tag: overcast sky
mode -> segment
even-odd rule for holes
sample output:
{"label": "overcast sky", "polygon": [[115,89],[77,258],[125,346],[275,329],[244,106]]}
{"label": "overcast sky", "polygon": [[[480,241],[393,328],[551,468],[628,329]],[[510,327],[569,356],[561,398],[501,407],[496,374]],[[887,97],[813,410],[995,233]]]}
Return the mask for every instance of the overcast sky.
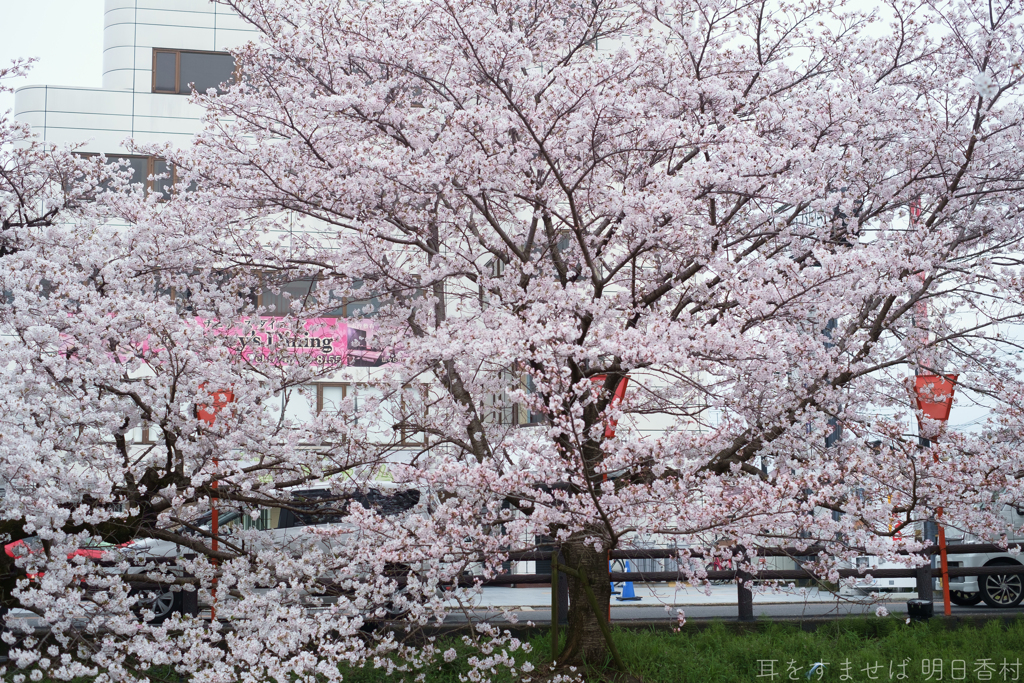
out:
{"label": "overcast sky", "polygon": [[[0,64],[7,65],[16,57],[35,57],[39,59],[28,77],[13,83],[15,87],[32,84],[74,85],[96,87],[101,86],[103,15],[104,0],[0,0],[0,25],[2,32],[0,39]],[[0,94],[0,112],[13,108],[13,94]]]}

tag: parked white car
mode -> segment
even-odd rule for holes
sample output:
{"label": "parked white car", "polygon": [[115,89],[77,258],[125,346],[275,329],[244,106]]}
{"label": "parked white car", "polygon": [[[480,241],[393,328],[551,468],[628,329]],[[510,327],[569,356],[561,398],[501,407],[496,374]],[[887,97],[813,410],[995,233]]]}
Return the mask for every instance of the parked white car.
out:
{"label": "parked white car", "polygon": [[[956,604],[966,606],[973,605],[983,601],[990,607],[1009,608],[1017,606],[1024,598],[1024,574],[999,574],[986,576],[950,577],[950,600]],[[1003,533],[998,537],[982,538],[951,529],[947,531],[947,543],[994,543],[1004,540],[1011,546],[1024,543],[1024,534],[1020,531],[1024,523],[1024,508],[1005,505],[1000,513],[1006,523]],[[1021,566],[1021,556],[1008,551],[989,553],[972,553],[948,555],[948,565],[953,567]],[[960,537],[953,541],[950,536]]]}
{"label": "parked white car", "polygon": [[[1017,606],[1024,598],[1024,574],[997,574],[985,576],[950,577],[950,600],[955,604],[963,606],[975,605],[983,601],[988,606],[995,608],[1009,608]],[[1006,528],[1001,536],[992,538],[980,538],[953,527],[946,527],[947,544],[995,543],[1004,540],[1011,546],[1024,543],[1024,535],[1020,531],[1024,521],[1024,508],[1005,505],[1001,512]],[[948,554],[947,559],[948,567],[1022,566],[1021,556],[1010,552],[1006,551],[991,553],[968,553]],[[842,594],[860,594],[876,592],[911,591],[916,589],[915,578],[879,579],[858,579],[851,587],[843,587]],[[880,561],[876,556],[861,556],[856,559],[856,566],[870,569],[906,569],[903,565]],[[941,579],[935,579],[935,591],[941,591]]]}
{"label": "parked white car", "polygon": [[[328,527],[345,529],[344,519],[349,502],[355,502],[384,516],[428,515],[431,509],[432,495],[428,492],[387,482],[374,482],[370,487],[352,488],[350,492],[334,493],[327,486],[290,491],[292,498],[288,509],[269,507],[261,509],[256,517],[231,509],[222,509],[218,517],[220,535],[231,540],[235,530],[247,530],[246,541],[301,554],[305,549],[316,546],[330,551],[316,530]],[[163,591],[141,591],[139,606],[154,611],[153,623],[158,623],[183,608],[183,592],[167,590]],[[140,539],[121,549],[141,561],[177,557],[191,551],[173,542],[153,539]],[[209,533],[212,517],[209,512],[190,523],[194,526]],[[331,534],[331,543],[343,543],[349,534]]]}

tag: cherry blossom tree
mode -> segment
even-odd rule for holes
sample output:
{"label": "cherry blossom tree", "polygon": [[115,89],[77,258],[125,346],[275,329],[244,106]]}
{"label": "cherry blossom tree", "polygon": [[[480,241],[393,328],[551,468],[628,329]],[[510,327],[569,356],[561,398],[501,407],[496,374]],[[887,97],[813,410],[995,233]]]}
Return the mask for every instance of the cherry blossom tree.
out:
{"label": "cherry blossom tree", "polygon": [[[70,174],[74,174],[74,166],[66,155],[66,151],[43,145],[34,140],[27,126],[13,121],[5,115],[0,121],[0,149],[4,153],[0,160],[0,254],[5,256],[15,249],[12,243],[15,232],[19,229],[53,224],[60,213],[74,205],[77,198],[67,190]],[[9,80],[25,75],[31,65],[31,60],[20,60],[0,69],[0,92],[10,92]]]}
{"label": "cherry blossom tree", "polygon": [[[1022,14],[1009,3],[887,1],[866,14],[829,1],[791,4],[765,1],[463,3],[224,0],[263,34],[236,54],[239,81],[223,94],[195,95],[207,108],[206,127],[189,150],[148,149],[174,162],[177,189],[166,196],[131,185],[114,167],[91,162],[108,189],[61,230],[27,224],[2,262],[7,359],[0,461],[9,486],[4,518],[55,547],[20,562],[23,569],[45,566],[47,581],[22,580],[17,599],[52,622],[56,644],[21,643],[18,662],[74,676],[96,666],[117,679],[133,668],[165,662],[200,678],[341,677],[345,664],[423,669],[445,659],[433,644],[415,646],[395,626],[366,634],[373,618],[391,614],[409,629],[441,619],[461,594],[443,589],[470,573],[494,575],[509,551],[556,545],[572,571],[568,637],[556,659],[573,664],[606,656],[600,616],[609,599],[607,551],[653,541],[682,549],[745,548],[735,559],[753,571],[757,545],[828,546],[811,568],[835,580],[839,561],[863,550],[887,558],[922,547],[909,530],[942,507],[946,523],[983,534],[1002,525],[991,504],[1021,499],[1020,260]],[[190,520],[215,503],[249,515],[268,508],[303,512],[295,488],[328,481],[328,510],[346,520],[280,548],[256,528],[220,536]],[[974,430],[949,430],[921,456],[909,389],[914,373],[957,374],[957,401],[978,401],[988,417]],[[304,363],[299,338],[342,305],[350,320],[371,313],[371,370]],[[179,615],[159,626],[142,624],[128,582],[158,575],[210,600],[231,630]],[[370,486],[383,465],[400,485],[432,492],[429,515],[395,516],[343,502],[352,485]],[[115,568],[67,556],[86,541],[141,538],[177,543],[191,553],[138,569],[128,546]],[[274,397],[303,395],[310,383],[331,381],[373,386],[370,400],[344,399],[299,422]],[[518,642],[484,628],[471,677],[514,663]],[[159,436],[148,446],[128,438],[143,423]],[[101,644],[83,636],[85,622],[110,634]],[[295,342],[269,348],[267,333]],[[269,333],[259,315],[281,318]]]}
{"label": "cherry blossom tree", "polygon": [[[25,234],[54,228],[66,216],[80,209],[89,187],[79,163],[70,150],[44,144],[37,140],[26,125],[10,120],[6,112],[0,119],[0,258],[5,259],[5,269],[9,262],[32,258],[23,252],[26,247]],[[41,281],[33,268],[11,273],[4,280],[5,300],[16,289],[39,289]],[[9,82],[26,74],[31,65],[31,60],[19,60],[6,67],[0,67],[0,92],[10,92]],[[6,601],[14,587],[12,558],[0,553],[0,596]],[[24,535],[20,521],[7,517],[0,524],[0,532],[10,541],[20,540]],[[19,435],[5,434],[14,443],[25,446]]]}

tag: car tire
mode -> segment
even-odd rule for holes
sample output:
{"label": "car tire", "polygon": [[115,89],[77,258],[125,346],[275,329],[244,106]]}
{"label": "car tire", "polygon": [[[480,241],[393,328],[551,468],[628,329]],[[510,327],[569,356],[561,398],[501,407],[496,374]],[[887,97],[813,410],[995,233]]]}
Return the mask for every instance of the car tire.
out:
{"label": "car tire", "polygon": [[951,602],[959,606],[972,606],[977,604],[983,600],[980,590],[971,592],[956,590],[950,590],[950,598]]}
{"label": "car tire", "polygon": [[[979,587],[982,598],[988,607],[999,608],[1009,608],[1016,607],[1024,598],[1024,574],[998,574],[979,577]],[[985,566],[1009,566],[1020,567],[1018,563],[1008,559],[998,559],[990,562]]]}
{"label": "car tire", "polygon": [[[731,568],[723,563],[716,567],[714,563],[710,563],[705,566],[706,571],[713,571],[730,570]],[[732,583],[732,580],[728,579],[709,579],[709,585],[727,585]]]}
{"label": "car tire", "polygon": [[134,607],[135,611],[140,613],[144,610],[152,611],[154,616],[146,623],[155,624],[162,623],[174,614],[183,612],[183,595],[181,591],[138,590],[132,592],[140,597]]}

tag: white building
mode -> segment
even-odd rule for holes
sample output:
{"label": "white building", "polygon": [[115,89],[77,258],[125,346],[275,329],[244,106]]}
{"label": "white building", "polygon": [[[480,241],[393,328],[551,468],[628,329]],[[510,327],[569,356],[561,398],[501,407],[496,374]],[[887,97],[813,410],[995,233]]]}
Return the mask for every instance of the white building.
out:
{"label": "white building", "polygon": [[107,154],[110,158],[127,157],[126,140],[131,139],[139,144],[168,143],[186,147],[199,128],[202,108],[189,102],[190,83],[202,92],[232,77],[232,60],[226,50],[251,40],[256,32],[229,8],[204,0],[105,0],[102,88],[86,88],[70,86],[28,85],[15,91],[14,118],[30,125],[44,141],[56,143],[86,143],[83,151]]}
{"label": "white building", "polygon": [[[234,64],[228,50],[255,38],[259,34],[228,7],[205,0],[105,0],[102,88],[42,85],[30,85],[16,89],[14,118],[29,125],[47,143],[82,145],[82,153],[104,153],[110,161],[126,159],[134,169],[134,182],[145,182],[150,175],[166,173],[169,169],[161,159],[131,155],[129,145],[167,144],[186,148],[201,127],[202,107],[189,101],[193,89],[204,92],[234,78]],[[322,408],[354,394],[357,405],[368,390],[335,382],[310,386],[306,396],[297,392],[288,398],[286,416],[300,421]],[[344,323],[347,330],[349,365],[368,365],[366,347],[369,326],[350,319]],[[263,296],[259,303],[281,309],[289,304],[281,296]],[[292,294],[302,295],[309,284],[301,282],[283,287]],[[148,443],[148,431],[138,427],[135,438]],[[345,315],[354,303],[375,303],[371,301],[342,304]]]}

